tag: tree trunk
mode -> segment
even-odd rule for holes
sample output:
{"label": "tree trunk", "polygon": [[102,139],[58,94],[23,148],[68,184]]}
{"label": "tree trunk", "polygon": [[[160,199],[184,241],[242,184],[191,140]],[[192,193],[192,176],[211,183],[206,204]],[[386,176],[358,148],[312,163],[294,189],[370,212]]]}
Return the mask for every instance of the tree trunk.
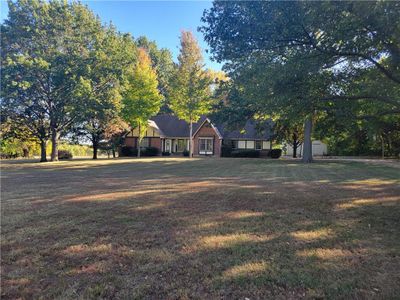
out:
{"label": "tree trunk", "polygon": [[296,141],[293,145],[293,158],[297,158],[297,143]]}
{"label": "tree trunk", "polygon": [[52,128],[51,130],[52,132],[51,136],[52,146],[51,157],[51,161],[58,161],[58,143],[60,135],[56,128]]}
{"label": "tree trunk", "polygon": [[116,152],[114,146],[112,149],[112,154],[113,158],[116,158]]}
{"label": "tree trunk", "polygon": [[293,139],[293,158],[297,158],[297,151],[298,143],[297,136],[294,132],[292,137]]}
{"label": "tree trunk", "polygon": [[385,155],[385,149],[384,138],[382,134],[381,137],[381,147],[382,155],[382,159],[384,159]]}
{"label": "tree trunk", "polygon": [[98,141],[97,137],[94,136],[96,135],[92,135],[92,139],[93,153],[93,159],[97,159],[98,157]]}
{"label": "tree trunk", "polygon": [[189,157],[192,158],[193,156],[193,136],[192,138],[193,132],[193,123],[191,119],[190,124],[190,129],[189,146]]}
{"label": "tree trunk", "polygon": [[306,119],[304,126],[304,137],[303,150],[303,154],[302,161],[306,163],[311,163],[313,159],[312,156],[312,143],[311,139],[312,131],[312,121],[311,117],[310,117]]}
{"label": "tree trunk", "polygon": [[45,140],[41,140],[40,142],[41,156],[40,162],[47,162],[47,158],[46,155],[47,157],[46,148],[46,142]]}
{"label": "tree trunk", "polygon": [[28,158],[29,156],[29,150],[27,148],[23,148],[23,156],[24,158]]}
{"label": "tree trunk", "polygon": [[139,136],[137,142],[137,157],[140,158],[141,150],[140,152],[141,148],[140,150],[141,139],[142,140],[140,136],[141,136],[140,124],[139,123],[138,128]]}

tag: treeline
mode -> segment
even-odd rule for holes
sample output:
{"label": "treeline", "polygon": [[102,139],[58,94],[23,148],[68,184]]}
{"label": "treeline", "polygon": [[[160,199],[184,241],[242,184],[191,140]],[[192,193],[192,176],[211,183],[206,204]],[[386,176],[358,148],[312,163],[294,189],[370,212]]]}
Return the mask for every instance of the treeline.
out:
{"label": "treeline", "polygon": [[121,134],[132,127],[139,127],[139,141],[143,138],[148,119],[160,111],[171,112],[191,125],[199,119],[200,115],[212,113],[218,121],[239,126],[249,119],[255,119],[261,125],[271,118],[275,125],[275,140],[288,142],[294,149],[303,143],[303,161],[312,162],[311,138],[320,139],[328,143],[330,154],[400,156],[400,4],[396,2],[377,1],[373,2],[226,2],[214,1],[212,8],[204,12],[200,29],[209,45],[216,60],[225,63],[223,68],[226,74],[205,70],[200,48],[191,32],[182,32],[178,63],[173,62],[171,53],[142,37],[135,39],[130,34],[122,34],[110,24],[104,24],[83,4],[64,1],[23,0],[9,3],[9,14],[1,26],[1,110],[1,146],[10,148],[12,141],[40,144],[42,161],[46,161],[47,145],[51,140],[51,160],[57,160],[58,144],[62,138],[75,142],[85,139],[91,141],[95,159],[99,148],[114,151],[121,142]]}

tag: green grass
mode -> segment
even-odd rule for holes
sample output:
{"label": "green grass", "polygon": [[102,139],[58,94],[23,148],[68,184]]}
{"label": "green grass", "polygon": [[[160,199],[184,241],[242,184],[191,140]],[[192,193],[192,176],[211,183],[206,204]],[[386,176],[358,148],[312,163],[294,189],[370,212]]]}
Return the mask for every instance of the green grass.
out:
{"label": "green grass", "polygon": [[228,298],[360,298],[395,299],[400,293],[400,169],[396,166],[333,160],[321,161],[308,165],[293,161],[257,159],[220,159],[146,158],[148,159],[81,160],[42,164],[17,162],[2,164],[1,226],[2,298]]}

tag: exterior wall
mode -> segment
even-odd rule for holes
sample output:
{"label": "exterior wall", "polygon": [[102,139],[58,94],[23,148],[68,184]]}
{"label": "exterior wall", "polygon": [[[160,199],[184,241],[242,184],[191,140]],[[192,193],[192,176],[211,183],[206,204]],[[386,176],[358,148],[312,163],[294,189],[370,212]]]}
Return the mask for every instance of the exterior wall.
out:
{"label": "exterior wall", "polygon": [[218,156],[218,158],[221,154],[221,148],[222,140],[220,140],[218,135],[208,122],[207,122],[203,124],[203,125],[197,132],[193,139],[194,150],[193,153],[195,156],[200,155],[199,152],[199,138],[213,138],[213,156]]}
{"label": "exterior wall", "polygon": [[[159,149],[160,154],[161,156],[162,148],[161,138],[157,137],[147,137],[150,139],[149,144],[150,142],[150,147],[155,147]],[[127,136],[125,139],[125,141],[124,145],[130,147],[136,148],[137,146],[137,138],[135,137],[131,137]]]}
{"label": "exterior wall", "polygon": [[151,138],[150,139],[150,145],[151,147],[155,147],[158,148],[160,153],[162,152],[161,141],[161,139],[157,137],[153,137]]}
{"label": "exterior wall", "polygon": [[125,139],[125,146],[133,147],[136,148],[136,142],[137,138],[133,137],[128,137],[128,135]]}
{"label": "exterior wall", "polygon": [[[320,156],[327,155],[328,152],[327,145],[321,141],[317,140],[313,141],[312,142],[312,152],[313,156]],[[293,156],[293,148],[289,144],[285,144],[286,148],[285,155]],[[300,158],[302,156],[303,152],[303,145],[301,144],[297,149],[297,154]]]}
{"label": "exterior wall", "polygon": [[[157,129],[152,127],[148,127],[146,131],[145,137],[160,137],[159,133]],[[128,133],[127,137],[138,137],[139,135],[138,128],[134,128],[131,132]]]}

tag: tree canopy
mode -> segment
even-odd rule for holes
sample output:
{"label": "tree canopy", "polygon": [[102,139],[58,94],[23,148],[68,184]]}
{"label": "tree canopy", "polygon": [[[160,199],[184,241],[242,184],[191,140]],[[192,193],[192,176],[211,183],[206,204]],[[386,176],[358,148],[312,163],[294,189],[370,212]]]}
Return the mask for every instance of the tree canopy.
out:
{"label": "tree canopy", "polygon": [[200,48],[193,34],[189,31],[182,31],[180,42],[181,46],[176,69],[170,85],[170,107],[177,117],[189,123],[190,129],[189,147],[190,157],[192,157],[193,150],[192,133],[192,126],[193,122],[197,122],[202,115],[209,112],[211,104],[211,92],[210,87],[212,80],[209,74],[204,68],[203,59]]}
{"label": "tree canopy", "polygon": [[122,118],[133,128],[139,128],[138,151],[138,156],[140,156],[140,144],[148,126],[148,122],[150,118],[158,113],[160,109],[162,97],[158,89],[158,83],[156,73],[152,66],[151,60],[146,50],[141,47],[138,52],[138,60],[135,67],[128,73],[125,79],[122,104]]}
{"label": "tree canopy", "polygon": [[266,2],[262,1],[250,2],[236,2],[214,1],[211,9],[205,11],[202,19],[205,25],[200,28],[211,48],[214,58],[218,61],[226,61],[224,67],[232,81],[232,85],[241,95],[241,103],[247,107],[243,111],[253,115],[260,114],[287,115],[283,118],[297,116],[302,119],[315,122],[324,112],[349,106],[356,102],[365,107],[373,106],[374,110],[360,109],[354,118],[378,117],[386,115],[398,115],[400,106],[399,87],[400,70],[399,61],[400,56],[399,3],[382,1],[372,2]]}

